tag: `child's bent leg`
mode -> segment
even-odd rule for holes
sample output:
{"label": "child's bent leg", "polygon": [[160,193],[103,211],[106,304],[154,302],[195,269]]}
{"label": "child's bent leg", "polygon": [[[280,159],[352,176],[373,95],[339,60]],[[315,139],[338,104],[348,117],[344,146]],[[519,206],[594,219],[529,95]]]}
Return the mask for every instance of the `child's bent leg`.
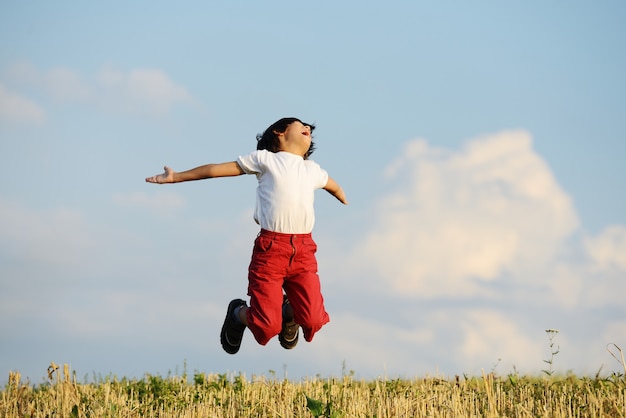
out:
{"label": "child's bent leg", "polygon": [[246,312],[248,327],[259,344],[264,345],[272,338],[280,333],[282,326],[282,315],[283,293],[282,288],[285,269],[291,254],[291,247],[261,234],[256,240],[250,265],[248,279],[248,294],[250,298],[250,307]]}
{"label": "child's bent leg", "polygon": [[306,341],[310,342],[313,338],[316,332],[320,330],[330,319],[328,314],[325,309],[324,304],[319,277],[317,273],[317,262],[315,256],[317,246],[311,238],[305,238],[301,245],[297,246],[297,254],[292,265],[293,273],[285,282],[284,287],[294,312],[294,320],[301,326]]}
{"label": "child's bent leg", "polygon": [[307,342],[311,342],[316,332],[320,330],[324,325],[330,321],[329,316],[324,307],[324,302],[319,283],[319,278],[316,273],[315,275],[303,275],[288,281],[285,286],[286,293],[294,312],[294,321],[299,324],[303,331],[304,337]]}
{"label": "child's bent leg", "polygon": [[247,325],[250,330],[259,344],[266,345],[269,340],[280,333],[282,326],[282,307],[283,295],[282,288],[280,285],[272,289],[266,289],[262,292],[258,292],[259,289],[249,288],[250,302],[250,307],[245,311]]}

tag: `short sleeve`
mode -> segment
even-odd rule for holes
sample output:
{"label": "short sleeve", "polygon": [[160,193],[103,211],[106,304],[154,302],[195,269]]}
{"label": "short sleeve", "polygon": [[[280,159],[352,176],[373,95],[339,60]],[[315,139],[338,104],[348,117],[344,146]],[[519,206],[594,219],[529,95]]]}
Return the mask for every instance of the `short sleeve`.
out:
{"label": "short sleeve", "polygon": [[254,152],[247,155],[238,157],[237,162],[243,171],[247,174],[260,174],[261,170],[259,159],[259,150]]}
{"label": "short sleeve", "polygon": [[320,188],[324,188],[327,184],[329,176],[327,171],[320,166],[316,163],[310,160],[307,160],[307,163],[314,167],[316,174],[315,178],[317,179],[315,184],[314,187],[320,189]]}

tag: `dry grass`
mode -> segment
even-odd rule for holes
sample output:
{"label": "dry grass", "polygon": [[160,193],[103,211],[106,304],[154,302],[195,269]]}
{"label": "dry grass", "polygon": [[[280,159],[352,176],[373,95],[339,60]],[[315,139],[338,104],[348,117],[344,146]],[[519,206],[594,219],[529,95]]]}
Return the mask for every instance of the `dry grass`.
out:
{"label": "dry grass", "polygon": [[142,379],[119,379],[108,377],[92,383],[78,383],[67,365],[60,367],[53,363],[48,370],[49,382],[39,385],[24,384],[18,371],[10,373],[8,385],[0,392],[0,417],[289,417],[545,417],[626,417],[626,380],[623,375],[590,378],[570,376],[521,377],[516,375],[500,377],[489,374],[483,376],[447,379],[432,377],[407,380],[380,379],[368,381],[348,377],[294,381],[253,377],[249,380],[243,375],[203,374],[198,372],[192,377],[164,377],[147,375]]}

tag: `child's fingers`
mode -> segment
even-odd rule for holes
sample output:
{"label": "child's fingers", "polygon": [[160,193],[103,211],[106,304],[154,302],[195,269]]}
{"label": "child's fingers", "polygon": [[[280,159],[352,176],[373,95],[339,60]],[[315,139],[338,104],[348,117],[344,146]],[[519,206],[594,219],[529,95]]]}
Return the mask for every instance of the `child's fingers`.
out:
{"label": "child's fingers", "polygon": [[146,178],[145,181],[151,183],[160,183],[159,179],[163,177],[162,173],[161,175],[156,175]]}

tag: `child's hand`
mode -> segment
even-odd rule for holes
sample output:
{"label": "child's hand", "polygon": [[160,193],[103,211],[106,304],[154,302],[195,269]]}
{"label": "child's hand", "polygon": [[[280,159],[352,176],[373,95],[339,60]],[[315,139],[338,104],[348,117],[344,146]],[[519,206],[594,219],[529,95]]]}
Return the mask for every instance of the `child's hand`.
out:
{"label": "child's hand", "polygon": [[145,181],[151,183],[156,183],[160,184],[165,183],[173,183],[174,181],[174,170],[166,166],[164,167],[165,173],[146,178]]}

